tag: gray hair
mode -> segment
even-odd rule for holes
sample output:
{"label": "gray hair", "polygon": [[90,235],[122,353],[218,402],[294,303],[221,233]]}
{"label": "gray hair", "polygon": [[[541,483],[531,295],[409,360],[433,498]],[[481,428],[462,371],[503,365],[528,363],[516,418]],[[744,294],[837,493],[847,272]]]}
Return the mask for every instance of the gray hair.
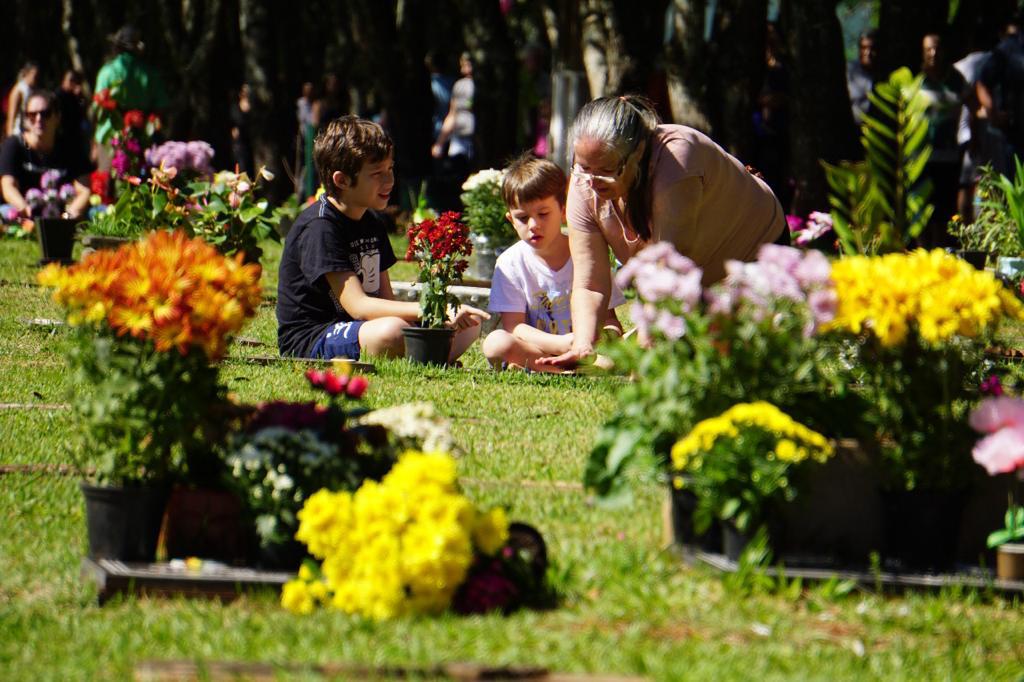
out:
{"label": "gray hair", "polygon": [[597,98],[586,104],[576,116],[569,133],[570,149],[574,148],[578,140],[586,138],[601,142],[606,148],[616,153],[623,160],[642,142],[650,138],[660,121],[651,103],[644,98],[632,95]]}

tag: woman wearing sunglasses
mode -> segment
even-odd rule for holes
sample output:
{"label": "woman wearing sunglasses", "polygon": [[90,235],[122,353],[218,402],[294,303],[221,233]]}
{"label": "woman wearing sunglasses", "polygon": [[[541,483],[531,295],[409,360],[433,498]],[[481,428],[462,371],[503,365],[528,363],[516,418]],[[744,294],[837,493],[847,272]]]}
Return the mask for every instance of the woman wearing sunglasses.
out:
{"label": "woman wearing sunglasses", "polygon": [[0,189],[4,203],[10,204],[25,218],[33,217],[25,195],[31,188],[39,188],[42,175],[47,171],[56,170],[61,174],[57,187],[71,182],[76,193],[66,207],[67,218],[78,218],[87,208],[90,194],[89,187],[81,181],[92,169],[88,159],[71,145],[57,143],[60,118],[55,95],[48,91],[36,91],[29,96],[25,103],[20,132],[5,139],[0,146]]}
{"label": "woman wearing sunglasses", "polygon": [[570,135],[574,157],[567,203],[567,217],[574,274],[571,308],[574,342],[567,354],[539,359],[539,363],[572,367],[582,358],[592,354],[611,287],[611,271],[608,248],[622,264],[648,244],[667,240],[704,270],[704,285],[723,279],[727,259],[753,260],[762,244],[788,238],[783,210],[769,187],[708,137],[684,125],[662,125],[649,102],[637,96],[602,97],[585,104],[574,121]]}

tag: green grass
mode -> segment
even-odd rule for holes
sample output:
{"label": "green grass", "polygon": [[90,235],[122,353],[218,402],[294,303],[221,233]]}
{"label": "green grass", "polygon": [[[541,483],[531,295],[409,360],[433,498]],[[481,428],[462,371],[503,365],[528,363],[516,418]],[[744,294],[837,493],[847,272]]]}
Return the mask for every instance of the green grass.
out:
{"label": "green grass", "polygon": [[[459,660],[548,666],[556,670],[636,674],[658,679],[1018,679],[1024,664],[1024,623],[1020,603],[974,593],[909,594],[901,597],[857,593],[834,600],[815,587],[796,595],[741,594],[730,590],[713,571],[684,567],[662,544],[660,490],[640,490],[633,508],[611,511],[593,507],[579,488],[523,485],[523,481],[578,481],[596,428],[613,405],[620,380],[491,373],[474,348],[463,371],[419,369],[402,362],[380,362],[366,399],[372,407],[429,399],[452,421],[454,435],[466,452],[459,465],[469,495],[482,504],[507,504],[513,517],[536,525],[547,537],[564,601],[555,611],[510,616],[413,618],[378,624],[327,611],[303,618],[284,612],[269,595],[246,596],[230,604],[194,600],[120,599],[99,608],[94,587],[78,575],[85,539],[83,507],[76,479],[51,473],[0,474],[0,669],[3,679],[123,679],[143,659],[237,660],[302,663],[338,662],[419,666]],[[73,386],[65,368],[66,332],[28,327],[23,318],[59,318],[59,311],[39,289],[20,285],[32,281],[37,250],[35,243],[0,241],[0,334],[0,403],[61,403],[83,387]],[[73,446],[74,414],[68,410],[0,409],[0,464],[64,464],[84,455]],[[226,382],[244,400],[309,397],[300,367],[286,364],[262,367],[237,362],[238,355],[275,353],[274,308],[265,306],[244,333],[268,344],[264,348],[236,347],[221,371]],[[273,292],[280,248],[269,245],[265,289]]]}

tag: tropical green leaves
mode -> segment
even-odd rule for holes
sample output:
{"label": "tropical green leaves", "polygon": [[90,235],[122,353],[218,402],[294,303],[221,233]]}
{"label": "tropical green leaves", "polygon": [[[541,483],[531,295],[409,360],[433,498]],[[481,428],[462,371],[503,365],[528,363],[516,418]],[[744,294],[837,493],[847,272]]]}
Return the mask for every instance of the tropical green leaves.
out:
{"label": "tropical green leaves", "polygon": [[921,91],[922,77],[914,78],[908,69],[902,68],[893,73],[887,82],[879,83],[869,95],[873,108],[871,114],[865,115],[860,137],[866,160],[858,162],[842,162],[836,166],[822,161],[829,187],[834,226],[843,252],[873,254],[904,250],[919,236],[930,219],[934,209],[928,201],[932,190],[931,182],[923,175],[932,148],[927,144],[928,120],[925,114],[927,103]]}

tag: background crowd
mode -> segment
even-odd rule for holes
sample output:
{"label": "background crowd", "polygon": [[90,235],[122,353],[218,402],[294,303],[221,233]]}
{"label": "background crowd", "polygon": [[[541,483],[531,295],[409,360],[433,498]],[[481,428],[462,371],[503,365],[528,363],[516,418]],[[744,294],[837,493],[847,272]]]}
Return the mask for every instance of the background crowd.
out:
{"label": "background crowd", "polygon": [[[512,1],[464,4],[437,0],[399,13],[387,3],[374,11],[356,1],[326,12],[319,22],[306,22],[310,55],[258,50],[252,39],[273,37],[302,21],[306,8],[286,19],[260,3],[241,3],[234,15],[215,3],[198,3],[190,15],[163,17],[192,31],[172,47],[151,18],[107,10],[91,20],[121,16],[132,23],[104,40],[101,49],[84,38],[59,49],[45,43],[10,46],[9,89],[3,97],[5,135],[19,135],[29,92],[53,88],[60,113],[59,145],[87,155],[101,169],[110,164],[94,141],[104,137],[88,114],[90,98],[112,82],[133,81],[127,104],[160,115],[165,139],[206,139],[217,151],[216,166],[253,172],[262,165],[277,171],[276,194],[312,195],[318,183],[310,161],[315,133],[339,114],[354,113],[379,121],[396,138],[398,185],[394,200],[409,207],[422,189],[435,208],[457,208],[461,181],[478,167],[497,166],[526,148],[542,156],[555,153],[556,126],[570,122],[577,106],[594,96],[632,92],[648,96],[663,119],[698,127],[764,176],[788,213],[803,214],[828,207],[818,160],[856,159],[859,153],[856,126],[872,108],[867,92],[900,65],[924,76],[932,154],[926,174],[933,181],[934,225],[942,226],[954,212],[970,217],[978,167],[986,163],[1007,174],[1024,136],[1024,43],[1014,18],[1017,2],[996,0],[981,10],[970,3],[950,3],[948,12],[921,13],[913,0],[877,2],[877,29],[842,41],[836,10],[873,4],[833,0],[815,5],[816,17],[827,19],[817,39],[827,78],[810,62],[797,0],[765,3],[765,17],[740,36],[735,3],[721,2],[710,8],[703,31],[683,31],[690,18],[672,3],[654,3],[649,11],[633,17],[621,3],[561,3],[550,8]],[[850,117],[829,114],[844,79]],[[77,14],[64,17],[63,33],[85,31],[87,18]],[[229,57],[205,29],[228,29],[222,42],[240,49]],[[900,16],[914,21],[897,34],[891,28]],[[223,68],[198,71],[223,56]],[[834,59],[856,54],[841,71]],[[930,231],[933,242],[944,238],[938,226]],[[18,19],[24,8],[16,2],[11,16]],[[597,43],[599,22],[608,44]],[[25,21],[38,26],[42,19],[26,14]]]}

